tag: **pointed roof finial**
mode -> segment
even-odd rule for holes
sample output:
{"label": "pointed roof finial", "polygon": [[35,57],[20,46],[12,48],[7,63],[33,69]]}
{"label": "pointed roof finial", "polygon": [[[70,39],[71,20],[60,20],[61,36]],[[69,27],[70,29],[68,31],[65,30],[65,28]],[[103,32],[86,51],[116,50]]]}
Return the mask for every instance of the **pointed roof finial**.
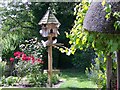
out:
{"label": "pointed roof finial", "polygon": [[42,18],[38,24],[40,25],[44,24],[53,23],[58,25],[59,28],[60,24],[60,23],[55,16],[51,10],[51,8],[49,6],[48,9],[46,13],[43,18]]}

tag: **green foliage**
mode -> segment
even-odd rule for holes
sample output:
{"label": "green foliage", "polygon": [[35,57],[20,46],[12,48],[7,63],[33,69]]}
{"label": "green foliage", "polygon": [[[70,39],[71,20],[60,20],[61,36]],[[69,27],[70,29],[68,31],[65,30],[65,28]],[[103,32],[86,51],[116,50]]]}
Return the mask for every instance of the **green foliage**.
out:
{"label": "green foliage", "polygon": [[[46,87],[48,78],[47,76],[49,76],[47,74],[43,74],[40,72],[36,73],[38,74],[32,73],[28,73],[30,74],[23,76],[25,77],[20,77],[10,76],[6,78],[5,76],[2,77],[0,82],[0,86],[10,86],[21,85],[25,86],[23,85],[29,85],[33,87]],[[59,81],[59,79],[57,75],[53,75],[52,80],[52,84],[57,84]]]}
{"label": "green foliage", "polygon": [[115,30],[118,30],[120,27],[120,21],[116,21],[114,24]]}
{"label": "green foliage", "polygon": [[[98,56],[99,59],[96,60],[99,61],[101,57],[105,58],[103,59],[101,64],[98,65],[100,65],[99,69],[96,69],[97,66],[96,65],[91,67],[90,72],[88,75],[90,77],[97,83],[95,84],[102,85],[103,88],[105,85],[105,79],[106,81],[105,72],[106,68],[105,64],[107,59],[106,57],[108,54],[109,56],[111,52],[112,53],[112,57],[113,59],[115,58],[115,54],[113,52],[120,50],[120,35],[118,34],[98,33],[100,32],[89,32],[83,28],[83,21],[86,13],[90,4],[91,3],[86,2],[82,2],[78,5],[76,5],[75,12],[76,17],[75,24],[70,32],[70,34],[66,33],[66,37],[70,39],[69,43],[71,44],[70,50],[73,55],[77,49],[84,50],[88,50],[86,49],[90,47],[93,48]],[[109,4],[105,9],[107,13],[106,16],[107,20],[112,14],[117,19],[119,16],[119,12],[114,13],[114,15],[111,11],[111,7]],[[119,21],[116,21],[114,26],[115,26],[116,29],[120,28],[119,27]],[[88,71],[89,73],[89,68]],[[115,65],[114,67],[116,67]]]}
{"label": "green foliage", "polygon": [[52,82],[53,84],[57,84],[59,82],[59,78],[57,74],[53,74],[52,77]]}
{"label": "green foliage", "polygon": [[100,61],[97,60],[96,64],[94,65],[91,64],[91,68],[87,68],[85,72],[86,72],[86,74],[90,80],[92,80],[96,85],[97,83],[97,87],[100,88],[105,88],[106,84],[106,74],[105,73],[107,72],[102,71],[100,68]]}
{"label": "green foliage", "polygon": [[[32,74],[27,75],[28,80],[31,85],[38,87],[45,87],[47,85],[48,75],[46,74],[36,73],[38,74],[34,74],[30,73]],[[52,77],[52,84],[56,84],[60,81],[59,80],[58,76],[53,74]]]}
{"label": "green foliage", "polygon": [[[74,53],[77,48],[82,49],[88,48],[91,47],[95,49],[93,50],[95,50],[97,54],[99,54],[98,56],[100,56],[100,54],[104,54],[105,56],[110,54],[109,53],[116,51],[120,49],[119,44],[120,46],[120,36],[117,34],[109,34],[105,33],[93,32],[88,32],[87,30],[83,29],[83,21],[87,10],[90,4],[87,2],[85,3],[80,3],[80,4],[76,6],[76,12],[75,12],[77,16],[76,17],[75,24],[70,33],[71,34],[66,34],[67,36],[70,40],[71,47],[70,50],[72,51],[73,55]],[[87,9],[83,7],[85,7],[86,5]],[[108,9],[107,11],[109,11]],[[82,19],[82,23],[81,21]]]}
{"label": "green foliage", "polygon": [[18,46],[23,39],[27,37],[30,37],[31,35],[31,30],[33,30],[32,25],[33,27],[32,20],[33,16],[30,10],[28,10],[27,6],[28,8],[28,6],[22,3],[16,2],[18,3],[15,3],[11,2],[11,4],[10,2],[6,8],[5,5],[1,11],[0,16],[2,19],[2,21],[1,26],[2,24],[1,31],[3,32],[1,36],[2,41],[1,39],[0,43],[4,44],[3,45],[3,53],[2,51],[3,55],[3,60],[5,60],[9,61],[9,59],[14,50],[18,49]]}
{"label": "green foliage", "polygon": [[8,85],[12,85],[17,82],[18,78],[19,77],[10,76],[6,78],[6,84]]}
{"label": "green foliage", "polygon": [[[83,50],[84,46],[83,48],[84,45],[87,41],[87,34],[83,32],[83,28],[82,28],[84,17],[88,9],[89,3],[87,2],[81,2],[80,4],[76,5],[75,9],[75,13],[76,17],[75,24],[70,32],[70,34],[66,33],[66,37],[70,39],[69,43],[71,44],[71,48],[70,49],[72,54],[74,54],[76,49],[79,48],[81,49],[79,50]],[[92,36],[91,39],[92,41]],[[88,45],[87,46],[88,48]]]}
{"label": "green foliage", "polygon": [[37,58],[41,58],[42,59],[44,51],[46,50],[38,39],[37,37],[35,38],[31,38],[24,41],[19,45],[20,50],[24,52],[28,55],[32,55]]}
{"label": "green foliage", "polygon": [[25,62],[27,61],[19,61],[15,66],[15,70],[12,72],[16,71],[14,72],[17,72],[17,76],[22,77],[31,73],[37,74],[39,72],[43,72],[41,70],[42,64],[40,64],[36,62],[35,62],[33,65],[31,61]]}
{"label": "green foliage", "polygon": [[119,19],[120,15],[120,12],[114,12],[113,15],[116,19]]}
{"label": "green foliage", "polygon": [[2,61],[0,61],[0,78],[4,75],[5,71],[6,62]]}
{"label": "green foliage", "polygon": [[0,81],[1,85],[6,86],[12,86],[19,81],[19,78],[18,77],[10,76],[6,78],[5,77],[4,75],[1,79],[1,83]]}
{"label": "green foliage", "polygon": [[120,30],[120,19],[119,21],[120,16],[120,12],[114,12],[113,14],[113,18],[114,17],[117,19],[114,24],[115,30]]}
{"label": "green foliage", "polygon": [[[44,49],[40,42],[39,42],[37,38],[31,38],[33,39],[24,40],[26,41],[22,42],[20,46],[19,45],[20,50],[28,55],[34,57],[31,59],[37,59],[38,58],[42,59],[42,57]],[[37,63],[39,62],[34,62],[34,64],[32,60],[27,62],[21,60],[21,59],[17,61],[19,62],[17,63],[16,63],[15,67],[15,71],[17,71],[18,75],[19,76],[23,76],[28,74],[31,73],[37,74],[38,72],[42,72],[42,66],[44,65]]]}
{"label": "green foliage", "polygon": [[32,74],[27,75],[28,80],[31,85],[32,83],[32,85],[37,87],[46,86],[47,80],[47,74],[43,74],[39,73],[35,74],[30,73]]}
{"label": "green foliage", "polygon": [[105,10],[107,14],[106,14],[105,18],[108,19],[110,18],[112,12],[111,11],[111,5],[110,4],[106,4],[105,8],[103,9]]}
{"label": "green foliage", "polygon": [[[78,48],[83,49],[85,46],[85,48],[90,46],[91,48],[91,46],[97,51],[98,49],[98,53],[100,51],[103,51],[104,54],[104,52],[106,53],[113,52],[117,50],[119,50],[119,35],[113,34],[115,35],[103,33],[102,34],[97,32],[89,32],[83,29],[82,24],[83,26],[83,22],[86,12],[87,11],[90,4],[87,2],[83,2],[81,3],[80,4],[76,6],[75,10],[75,14],[77,15],[76,17],[75,24],[70,33],[71,34],[66,34],[69,39],[70,37],[70,44],[72,44],[71,49],[72,50],[74,51],[77,47]],[[111,12],[111,7],[110,5],[106,5],[105,10],[108,14],[109,13]],[[114,15],[116,18],[119,17],[119,14],[116,12]]]}
{"label": "green foliage", "polygon": [[[33,19],[34,17],[31,12],[29,8],[28,9],[29,4],[27,5],[28,4],[24,4],[21,2],[15,2],[17,3],[12,2],[11,3],[10,2],[6,8],[5,6],[2,12],[1,10],[2,14],[1,12],[2,22],[3,20],[2,25],[2,30],[7,31],[21,31],[25,32],[23,34],[25,35],[26,30],[28,34],[29,33],[30,34],[28,30],[29,30],[33,29],[32,25],[33,27]],[[26,35],[28,35],[27,33]]]}
{"label": "green foliage", "polygon": [[20,35],[12,34],[14,33],[10,33],[8,34],[2,39],[1,43],[3,44],[3,48],[2,53],[3,60],[5,60],[9,61],[9,58],[12,56],[14,49],[15,51],[20,43],[20,40],[22,40],[22,37]]}
{"label": "green foliage", "polygon": [[[74,15],[74,8],[77,3],[65,2],[59,2],[57,3],[50,3],[50,6],[53,10],[55,15],[61,24],[59,28],[60,35],[57,37],[58,43],[63,43],[65,47],[70,47],[69,40],[70,39],[66,38],[65,32],[70,32],[71,29],[74,23],[75,16]],[[54,66],[57,66],[54,68],[64,68],[62,69],[67,68],[71,68],[72,66],[72,65],[71,61],[73,57],[72,56],[72,55],[68,57],[65,53],[62,53],[56,50],[54,50],[53,53],[53,62]]]}
{"label": "green foliage", "polygon": [[[87,67],[88,68],[89,68],[92,62],[94,62],[94,61],[95,56],[93,51],[89,49],[90,50],[85,51],[81,51],[77,50],[74,55],[74,57],[72,61],[72,63],[76,69],[79,69],[81,71],[85,71]],[[92,61],[92,60],[93,60],[93,61]]]}
{"label": "green foliage", "polygon": [[[60,2],[56,3],[58,2],[53,3],[49,2],[42,3],[44,2],[34,2],[28,3],[16,2],[18,3],[10,2],[7,7],[4,7],[1,11],[2,13],[0,15],[2,18],[2,31],[4,31],[4,34],[2,34],[2,38],[10,33],[14,34],[19,37],[18,43],[15,40],[16,44],[18,44],[20,44],[22,40],[25,40],[26,38],[30,38],[34,36],[39,38],[40,41],[41,37],[39,33],[40,26],[38,24],[39,21],[43,16],[47,10],[49,6],[50,6],[55,13],[55,15],[58,19],[60,21],[61,25],[59,30],[61,35],[58,38],[58,42],[64,43],[66,45],[64,46],[69,46],[68,41],[70,39],[66,39],[65,34],[64,32],[67,31],[71,31],[69,30],[73,27],[71,25],[73,24],[74,20],[74,14],[73,16],[74,11],[74,7],[76,3],[72,3],[66,2],[67,3]],[[3,55],[4,61],[7,57],[7,61],[9,59],[14,50],[17,51],[19,49],[17,45],[16,45],[13,51],[11,51],[11,48],[8,50],[4,49]],[[59,59],[62,54],[59,52],[55,51],[58,55],[59,53],[58,60],[54,60],[57,62],[55,63],[59,63],[56,61],[58,61],[62,62],[63,59]],[[7,42],[5,45],[8,46],[9,46]],[[67,58],[68,57],[64,55],[64,57],[65,57]],[[47,59],[47,55],[46,58],[44,55],[45,59]],[[68,62],[66,58],[66,63]],[[61,67],[63,66],[60,63]],[[11,41],[10,41],[11,43],[13,42]],[[12,47],[14,46],[10,46]],[[54,59],[56,59],[55,57]],[[68,59],[70,59],[69,57]],[[67,42],[64,42],[65,41]]]}
{"label": "green foliage", "polygon": [[116,12],[112,13],[111,6],[110,4],[106,4],[105,8],[103,9],[105,10],[107,14],[106,14],[105,18],[108,19],[109,19],[112,15],[114,19],[115,17],[115,20],[114,24],[115,30],[120,30],[120,19],[119,21],[120,16],[120,12]]}

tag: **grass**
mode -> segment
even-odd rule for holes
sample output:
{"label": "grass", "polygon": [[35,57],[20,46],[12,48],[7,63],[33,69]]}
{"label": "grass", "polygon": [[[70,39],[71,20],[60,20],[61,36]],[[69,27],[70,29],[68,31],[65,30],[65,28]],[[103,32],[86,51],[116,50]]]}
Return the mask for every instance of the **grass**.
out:
{"label": "grass", "polygon": [[97,85],[93,83],[93,82],[89,80],[85,74],[75,70],[64,70],[66,71],[62,71],[61,74],[61,79],[65,81],[60,85],[60,88],[97,88]]}

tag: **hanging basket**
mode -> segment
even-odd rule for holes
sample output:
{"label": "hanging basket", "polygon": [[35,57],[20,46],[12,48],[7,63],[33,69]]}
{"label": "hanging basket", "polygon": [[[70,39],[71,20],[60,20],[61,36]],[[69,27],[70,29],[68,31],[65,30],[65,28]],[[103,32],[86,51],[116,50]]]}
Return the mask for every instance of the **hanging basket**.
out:
{"label": "hanging basket", "polygon": [[[114,26],[115,20],[116,22],[115,16],[114,18],[111,14],[111,17],[107,20],[105,17],[107,13],[106,13],[104,9],[105,7],[106,6],[102,6],[101,2],[92,2],[86,14],[83,24],[83,26],[86,30],[91,31],[105,33],[116,34],[120,34],[120,30],[115,30]],[[116,12],[120,12],[120,2],[108,2],[105,4],[109,4],[111,5],[111,9],[112,13]]]}

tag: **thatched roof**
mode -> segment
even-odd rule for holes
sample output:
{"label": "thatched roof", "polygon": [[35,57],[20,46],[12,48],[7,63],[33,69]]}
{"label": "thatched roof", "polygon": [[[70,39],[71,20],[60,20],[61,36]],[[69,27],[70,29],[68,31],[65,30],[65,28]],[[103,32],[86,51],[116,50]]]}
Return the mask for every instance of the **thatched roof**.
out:
{"label": "thatched roof", "polygon": [[59,27],[60,25],[60,23],[54,15],[51,10],[50,7],[49,7],[46,13],[43,18],[42,18],[38,24],[40,25],[45,24],[53,23],[58,25]]}
{"label": "thatched roof", "polygon": [[[108,20],[105,18],[106,13],[104,9],[104,6],[102,6],[101,2],[92,2],[91,5],[88,10],[85,17],[83,24],[83,26],[86,30],[91,31],[99,32],[108,33],[116,34],[120,34],[120,30],[115,30],[114,26],[115,18],[111,16]],[[116,12],[114,11],[120,12],[120,2],[109,2],[107,3],[111,5],[112,12]]]}

